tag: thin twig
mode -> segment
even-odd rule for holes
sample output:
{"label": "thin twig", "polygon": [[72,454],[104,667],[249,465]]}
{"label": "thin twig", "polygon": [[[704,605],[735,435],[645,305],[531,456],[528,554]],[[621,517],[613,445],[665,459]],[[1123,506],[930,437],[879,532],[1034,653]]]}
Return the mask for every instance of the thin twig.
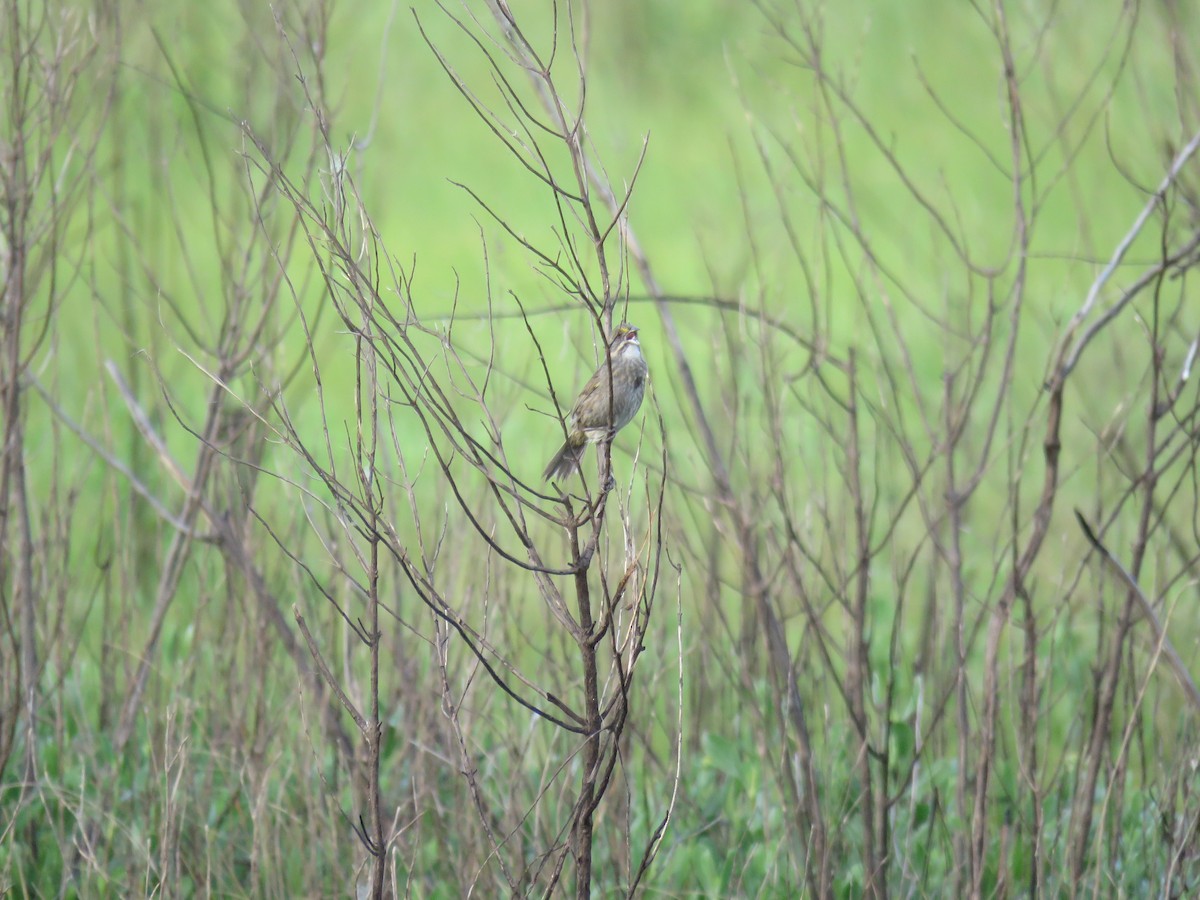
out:
{"label": "thin twig", "polygon": [[1098,538],[1081,511],[1076,507],[1075,516],[1088,541],[1101,555],[1108,568],[1129,590],[1137,600],[1142,613],[1151,628],[1155,648],[1161,648],[1162,655],[1195,710],[1200,714],[1200,692],[1191,675],[1169,638],[1151,603],[1145,595],[1136,579],[1112,554]]}

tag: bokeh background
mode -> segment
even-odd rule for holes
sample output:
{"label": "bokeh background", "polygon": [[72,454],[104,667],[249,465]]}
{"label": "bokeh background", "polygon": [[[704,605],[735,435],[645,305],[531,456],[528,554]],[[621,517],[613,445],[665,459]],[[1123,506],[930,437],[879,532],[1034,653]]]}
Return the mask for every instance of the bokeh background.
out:
{"label": "bokeh background", "polygon": [[[389,893],[426,897],[556,893],[575,889],[571,831],[582,744],[500,690],[480,659],[521,674],[523,698],[576,697],[583,688],[574,641],[547,610],[545,586],[486,540],[525,554],[486,477],[388,379],[363,387],[364,349],[343,312],[369,293],[468,435],[502,451],[526,503],[561,512],[536,479],[562,436],[556,417],[596,365],[607,322],[558,276],[568,270],[640,330],[653,384],[642,415],[613,445],[616,485],[591,576],[606,587],[633,572],[644,647],[628,689],[628,721],[610,735],[617,773],[595,814],[593,894],[604,896],[1190,896],[1200,884],[1196,823],[1197,518],[1195,361],[1200,319],[1188,282],[1200,243],[1196,8],[1187,3],[768,2],[635,0],[512,4],[571,116],[582,111],[582,151],[555,133],[539,92],[484,1],[459,4],[11,2],[4,12],[1,379],[5,438],[0,486],[0,892],[21,896],[333,896],[374,891],[364,830],[377,790]],[[365,533],[333,483],[379,495],[391,561],[379,571],[378,685],[363,641]],[[350,702],[380,705],[381,735],[373,757],[300,633],[300,618]],[[557,196],[530,166],[577,190],[577,160],[586,158],[624,205]],[[566,564],[563,528],[535,515],[527,532],[550,568]],[[356,451],[369,395],[385,408],[371,479]],[[405,567],[419,569],[445,605],[438,616]],[[583,210],[616,224],[596,249]],[[485,645],[479,656],[447,622],[457,615]]]}

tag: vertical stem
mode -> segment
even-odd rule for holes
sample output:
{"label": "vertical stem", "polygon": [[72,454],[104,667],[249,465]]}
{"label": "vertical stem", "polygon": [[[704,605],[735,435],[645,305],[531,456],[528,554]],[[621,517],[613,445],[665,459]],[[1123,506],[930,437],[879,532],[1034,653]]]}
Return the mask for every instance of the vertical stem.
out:
{"label": "vertical stem", "polygon": [[[958,774],[955,783],[955,798],[961,821],[969,821],[968,784],[970,768],[970,749],[972,738],[970,700],[967,687],[966,658],[967,651],[965,589],[961,543],[963,502],[960,496],[956,467],[956,444],[952,444],[945,451],[946,477],[946,500],[949,522],[944,551],[951,580],[954,614],[956,712],[958,728],[957,742]],[[957,829],[953,839],[955,857],[961,862],[958,868],[957,892],[965,897],[974,879],[975,861],[966,829]],[[954,377],[948,373],[944,380],[943,408],[945,434],[954,434],[953,415]]]}
{"label": "vertical stem", "polygon": [[382,724],[380,716],[379,666],[380,660],[379,603],[378,589],[379,575],[379,560],[378,515],[374,515],[370,535],[370,594],[368,612],[370,623],[370,683],[371,687],[368,744],[369,749],[368,770],[368,798],[371,834],[374,845],[372,896],[377,900],[383,899],[386,871],[387,849],[382,814],[380,771]]}
{"label": "vertical stem", "polygon": [[861,474],[861,455],[857,401],[856,355],[851,349],[848,365],[849,388],[848,409],[849,421],[848,476],[854,515],[856,565],[857,573],[852,614],[853,619],[847,685],[852,714],[858,731],[859,743],[855,753],[859,773],[863,831],[863,860],[866,897],[886,897],[886,887],[882,865],[876,850],[878,830],[871,766],[870,731],[865,695],[870,679],[870,664],[866,620],[866,609],[869,590],[869,573],[870,551],[869,528]]}
{"label": "vertical stem", "polygon": [[[1077,785],[1075,806],[1080,812],[1077,820],[1073,821],[1069,853],[1069,867],[1073,880],[1082,879],[1087,864],[1096,792],[1101,769],[1110,752],[1109,742],[1116,698],[1120,680],[1122,653],[1138,612],[1137,590],[1130,586],[1126,592],[1126,598],[1110,643],[1108,661],[1101,675],[1096,706],[1096,715],[1087,745],[1085,773],[1081,784]],[[1144,560],[1154,507],[1153,500],[1158,478],[1157,462],[1160,452],[1157,440],[1157,428],[1161,378],[1161,349],[1157,340],[1157,297],[1152,338],[1152,366],[1151,393],[1148,404],[1145,470],[1140,480],[1143,498],[1129,572],[1136,580]],[[1109,785],[1109,790],[1116,790],[1116,783]]]}
{"label": "vertical stem", "polygon": [[[367,615],[369,620],[370,687],[369,710],[364,736],[368,747],[366,797],[369,835],[368,848],[372,855],[371,896],[376,900],[383,900],[385,887],[388,840],[384,830],[380,782],[382,729],[380,703],[379,552],[384,504],[383,496],[377,489],[376,458],[379,415],[378,399],[380,392],[377,370],[376,347],[369,332],[373,324],[368,315],[358,336],[356,352],[356,449],[357,475],[363,498],[370,510],[368,534],[369,552],[367,567],[369,590]],[[375,297],[376,293],[372,288],[365,296]]]}
{"label": "vertical stem", "polygon": [[1023,588],[1018,592],[1022,602],[1026,651],[1022,674],[1023,693],[1020,719],[1026,756],[1020,768],[1033,795],[1032,814],[1034,825],[1031,843],[1031,861],[1028,886],[1031,898],[1040,895],[1041,844],[1045,826],[1045,813],[1039,781],[1038,756],[1038,745],[1037,627],[1032,598],[1028,590]]}
{"label": "vertical stem", "polygon": [[[3,444],[0,448],[0,584],[13,580],[5,593],[15,599],[20,625],[19,676],[20,705],[24,712],[26,733],[21,795],[35,780],[36,742],[34,732],[38,715],[36,606],[32,574],[33,544],[26,481],[21,396],[22,354],[21,340],[29,247],[27,230],[32,199],[26,155],[28,135],[21,130],[29,124],[26,104],[29,98],[24,69],[30,61],[32,48],[21,44],[24,32],[19,3],[10,4],[8,55],[12,66],[8,119],[14,135],[0,174],[0,195],[4,196],[3,227],[7,259],[0,261],[7,273],[5,294],[0,299],[0,327],[4,330],[0,380],[0,401],[3,417]],[[36,843],[30,845],[36,857]],[[6,760],[0,758],[0,769]]]}
{"label": "vertical stem", "polygon": [[572,837],[572,848],[576,863],[576,896],[582,900],[591,897],[593,823],[595,804],[595,780],[598,767],[601,720],[595,643],[593,639],[594,622],[590,602],[590,590],[587,578],[587,567],[581,565],[577,527],[571,527],[571,535],[575,588],[579,611],[579,631],[576,636],[581,655],[584,678],[584,718],[588,733],[582,754],[583,772]]}

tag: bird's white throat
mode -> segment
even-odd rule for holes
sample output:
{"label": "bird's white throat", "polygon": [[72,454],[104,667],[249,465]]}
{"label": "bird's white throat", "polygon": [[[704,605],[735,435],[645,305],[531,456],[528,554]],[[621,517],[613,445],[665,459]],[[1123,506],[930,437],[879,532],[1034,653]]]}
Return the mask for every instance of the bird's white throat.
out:
{"label": "bird's white throat", "polygon": [[634,358],[641,358],[642,356],[640,345],[636,339],[631,339],[624,342],[618,351],[618,355]]}

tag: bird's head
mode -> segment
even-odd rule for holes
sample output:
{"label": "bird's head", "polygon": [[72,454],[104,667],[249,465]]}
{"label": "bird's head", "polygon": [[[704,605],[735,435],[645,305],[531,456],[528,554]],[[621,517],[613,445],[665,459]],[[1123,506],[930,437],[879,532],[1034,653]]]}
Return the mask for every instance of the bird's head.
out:
{"label": "bird's head", "polygon": [[624,322],[618,328],[612,344],[612,355],[618,355],[628,353],[641,354],[637,328]]}

